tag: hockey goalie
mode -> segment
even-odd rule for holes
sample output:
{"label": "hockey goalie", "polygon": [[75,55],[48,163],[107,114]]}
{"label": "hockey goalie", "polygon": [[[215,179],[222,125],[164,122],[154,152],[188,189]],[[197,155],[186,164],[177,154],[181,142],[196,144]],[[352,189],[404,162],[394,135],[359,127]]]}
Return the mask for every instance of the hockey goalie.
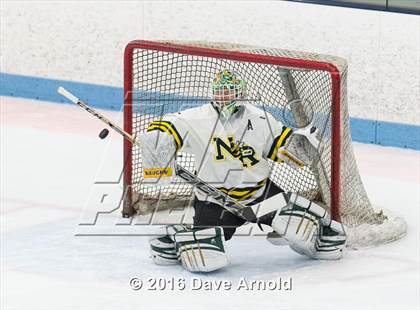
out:
{"label": "hockey goalie", "polygon": [[[316,147],[317,131],[314,127],[307,130],[293,130],[283,125],[270,114],[247,101],[245,80],[241,78],[239,73],[226,69],[217,73],[211,83],[212,97],[211,102],[173,114],[164,115],[161,119],[150,123],[146,133],[141,134],[139,138],[142,155],[144,184],[163,185],[170,184],[176,173],[175,158],[178,151],[194,154],[196,175],[226,195],[238,201],[245,206],[255,206],[264,202],[268,212],[258,217],[257,224],[270,227],[271,231],[266,237],[273,245],[287,245],[294,251],[313,259],[337,260],[341,258],[345,247],[346,237],[342,224],[331,219],[327,211],[321,206],[294,193],[286,193],[269,179],[270,171],[270,160],[301,169],[305,165],[310,165],[312,154],[308,154],[307,148],[299,148],[299,144],[292,146],[293,137],[302,136]],[[246,220],[226,210],[221,203],[195,188],[193,205],[194,209],[193,225],[174,224],[163,227],[150,241],[151,250],[153,261],[157,264],[165,265],[181,263],[184,268],[192,272],[210,272],[227,266],[229,262],[224,243],[232,238],[237,227],[245,224]]]}

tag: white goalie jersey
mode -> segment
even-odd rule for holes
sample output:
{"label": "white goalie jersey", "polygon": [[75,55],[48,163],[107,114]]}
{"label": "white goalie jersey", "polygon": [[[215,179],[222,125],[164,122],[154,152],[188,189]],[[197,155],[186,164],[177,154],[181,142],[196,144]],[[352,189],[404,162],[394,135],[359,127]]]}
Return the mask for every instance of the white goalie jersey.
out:
{"label": "white goalie jersey", "polygon": [[[217,112],[210,103],[199,107],[188,109],[178,113],[165,115],[161,120],[154,121],[148,125],[148,132],[156,131],[165,132],[173,138],[174,151],[194,154],[195,160],[195,170],[199,178],[232,197],[244,203],[249,203],[261,196],[270,175],[270,165],[266,158],[275,161],[282,161],[277,157],[279,148],[283,146],[293,130],[284,126],[270,114],[251,104],[243,104],[230,118],[222,121]],[[218,203],[197,190],[195,194],[199,200],[207,200]]]}

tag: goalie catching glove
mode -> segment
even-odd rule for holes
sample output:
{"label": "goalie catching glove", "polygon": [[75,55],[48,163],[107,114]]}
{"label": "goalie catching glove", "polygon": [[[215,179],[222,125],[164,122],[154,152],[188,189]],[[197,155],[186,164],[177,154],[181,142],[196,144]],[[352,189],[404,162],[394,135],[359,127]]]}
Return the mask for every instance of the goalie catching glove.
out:
{"label": "goalie catching glove", "polygon": [[306,199],[295,194],[288,194],[288,204],[276,212],[272,222],[272,227],[274,231],[267,236],[267,240],[276,245],[289,245],[291,249],[300,254],[315,259],[335,260],[341,258],[346,240],[346,235],[341,224],[333,220],[331,220],[326,210],[320,206]]}
{"label": "goalie catching glove", "polygon": [[277,154],[277,158],[282,161],[289,164],[293,168],[300,168],[311,165],[314,160],[316,159],[320,142],[318,138],[319,130],[315,127],[310,124],[306,127],[294,130],[291,136],[287,139],[286,144],[278,149]]}

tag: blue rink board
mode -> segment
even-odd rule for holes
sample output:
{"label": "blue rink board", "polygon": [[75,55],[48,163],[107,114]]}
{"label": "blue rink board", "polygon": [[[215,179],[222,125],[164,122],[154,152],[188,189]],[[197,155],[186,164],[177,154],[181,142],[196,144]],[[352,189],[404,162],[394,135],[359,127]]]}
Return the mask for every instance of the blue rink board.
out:
{"label": "blue rink board", "polygon": [[[61,86],[76,94],[80,98],[89,103],[92,107],[117,111],[121,111],[123,102],[123,88],[117,87],[70,81],[34,77],[4,73],[0,73],[0,96],[8,96],[39,100],[58,103],[69,103],[66,99],[57,93],[57,88]],[[357,118],[350,118],[351,131],[353,140],[358,142],[413,149],[420,150],[420,126],[414,125]],[[184,109],[196,105],[191,98],[172,95],[165,95],[165,99],[178,102]],[[163,104],[161,114],[173,112],[175,109],[169,109],[170,105]],[[194,98],[195,103],[198,98]],[[143,92],[142,96],[146,96]]]}

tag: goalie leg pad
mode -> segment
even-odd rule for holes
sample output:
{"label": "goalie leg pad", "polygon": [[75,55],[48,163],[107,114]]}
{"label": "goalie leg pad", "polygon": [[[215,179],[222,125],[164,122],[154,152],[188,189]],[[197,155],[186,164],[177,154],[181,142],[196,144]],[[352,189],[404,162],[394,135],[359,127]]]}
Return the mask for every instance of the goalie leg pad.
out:
{"label": "goalie leg pad", "polygon": [[320,229],[320,233],[316,241],[315,247],[316,251],[314,258],[318,259],[331,260],[336,260],[342,258],[347,238],[345,232],[341,223],[335,221],[331,221],[330,225],[321,225]]}
{"label": "goalie leg pad", "polygon": [[342,258],[346,240],[346,236],[341,224],[333,220],[329,226],[320,225],[320,232],[316,238],[315,243],[311,244],[307,243],[295,243],[289,245],[291,249],[298,253],[309,257],[314,259],[329,260],[337,260]]}
{"label": "goalie leg pad", "polygon": [[152,236],[149,240],[151,255],[153,262],[158,265],[173,265],[179,263],[179,257],[177,252],[176,245],[174,240],[174,236],[177,232],[186,231],[189,229],[186,225],[168,225],[160,228],[156,234],[158,236]]}
{"label": "goalie leg pad", "polygon": [[279,209],[275,215],[272,223],[272,227],[276,233],[290,243],[305,242],[313,242],[314,238],[318,231],[319,225],[320,225],[319,220],[326,218],[328,215],[325,209],[318,205],[302,197],[295,194],[288,194],[288,204],[284,207]]}
{"label": "goalie leg pad", "polygon": [[331,220],[326,210],[320,206],[302,197],[292,194],[289,197],[287,206],[279,209],[276,214],[271,225],[275,231],[267,236],[267,240],[273,244],[278,245],[288,244],[292,250],[300,254],[315,259],[334,260],[342,258],[346,240],[346,235],[341,223]]}
{"label": "goalie leg pad", "polygon": [[229,264],[226,253],[225,253],[223,228],[219,227],[212,227],[214,228],[198,229],[194,229],[190,231],[177,233],[175,236],[176,245],[181,263],[185,269],[191,272],[210,272],[224,267]]}

